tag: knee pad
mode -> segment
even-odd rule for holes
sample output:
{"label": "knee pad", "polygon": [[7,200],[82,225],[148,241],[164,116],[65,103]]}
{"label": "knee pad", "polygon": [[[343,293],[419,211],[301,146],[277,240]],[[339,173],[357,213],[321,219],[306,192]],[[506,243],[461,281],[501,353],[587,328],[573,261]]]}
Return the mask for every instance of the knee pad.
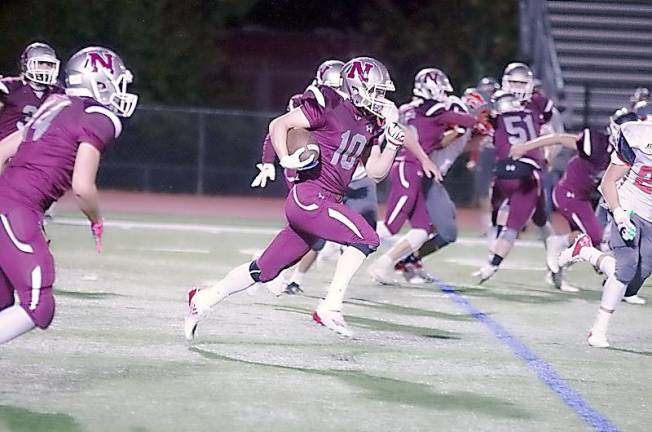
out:
{"label": "knee pad", "polygon": [[318,240],[311,246],[311,248],[312,250],[317,252],[321,251],[324,247],[326,242],[322,239]]}
{"label": "knee pad", "polygon": [[377,249],[377,245],[376,247],[372,246],[373,245],[357,243],[359,244],[351,244],[350,246],[355,248],[362,252],[365,256],[369,256],[372,253]]}
{"label": "knee pad", "polygon": [[36,326],[42,329],[48,328],[54,318],[55,310],[55,302],[51,287],[41,288],[38,298],[38,301],[32,301],[29,303],[21,303],[21,307],[26,311]]}
{"label": "knee pad", "polygon": [[497,238],[505,240],[511,243],[514,243],[517,238],[518,234],[518,233],[515,229],[507,227],[503,227],[503,228],[498,235]]}
{"label": "knee pad", "polygon": [[261,271],[256,261],[252,261],[249,267],[249,273],[252,279],[256,282],[260,282],[260,277]]}

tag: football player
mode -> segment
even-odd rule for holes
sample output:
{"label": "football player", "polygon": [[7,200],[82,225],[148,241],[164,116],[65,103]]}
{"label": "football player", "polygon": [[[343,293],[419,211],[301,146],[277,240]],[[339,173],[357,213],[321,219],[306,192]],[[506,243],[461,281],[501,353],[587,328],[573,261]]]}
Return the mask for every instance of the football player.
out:
{"label": "football player", "polygon": [[[403,259],[399,263],[398,270],[403,272],[404,278],[409,282],[415,284],[434,281],[434,278],[423,268],[422,259],[456,241],[458,232],[456,221],[456,208],[443,183],[432,182],[425,187],[426,202],[428,213],[434,232],[424,244],[417,251]],[[489,110],[488,105],[480,93],[474,88],[467,88],[461,99],[451,95],[450,100],[452,110],[460,112],[469,112],[479,120],[472,129],[456,128],[456,138],[449,144],[432,152],[430,156],[444,177],[461,153],[477,148],[491,133],[491,126],[488,120]]]}
{"label": "football player", "polygon": [[652,151],[650,144],[652,133],[652,122],[636,120],[623,123],[620,127],[620,134],[617,147],[600,185],[600,190],[612,215],[613,222],[610,241],[614,256],[609,256],[593,247],[590,237],[586,235],[579,236],[572,245],[560,255],[559,264],[563,266],[575,261],[586,260],[608,276],[603,288],[601,303],[596,317],[587,339],[590,346],[597,347],[608,347],[607,332],[610,319],[618,303],[623,298],[628,284],[635,280],[644,281],[652,272],[652,183],[650,179],[652,172]]}
{"label": "football player", "polygon": [[[406,221],[410,221],[411,229],[384,254],[370,266],[369,273],[376,282],[383,284],[395,284],[394,266],[400,260],[418,250],[428,239],[432,232],[432,225],[428,213],[425,195],[422,187],[423,173],[416,154],[409,151],[403,151],[394,164],[391,171],[391,187],[387,202],[387,208],[384,223],[379,229],[383,239],[396,235]],[[476,124],[477,118],[467,112],[463,104],[455,104],[448,94],[453,90],[448,78],[441,70],[434,68],[427,68],[418,72],[415,78],[412,101],[400,107],[401,121],[409,130],[409,138],[413,137],[427,155],[438,149],[442,149],[453,140],[443,143],[445,131],[452,125],[470,129]],[[441,170],[437,167],[437,182],[442,180]]]}
{"label": "football player", "polygon": [[[5,343],[37,327],[45,330],[54,318],[55,306],[52,288],[55,277],[54,261],[49,249],[48,242],[42,232],[43,215],[48,206],[72,188],[80,208],[89,220],[98,252],[101,248],[103,226],[95,180],[101,154],[120,133],[122,128],[119,116],[128,117],[134,112],[138,97],[127,92],[127,86],[133,79],[119,56],[112,51],[99,47],[89,47],[74,54],[65,66],[66,82],[65,94],[51,94],[23,128],[24,138],[5,170],[0,177],[0,282],[0,343]],[[15,305],[14,292],[20,301]]]}
{"label": "football player", "polygon": [[575,149],[578,153],[569,162],[563,176],[554,189],[553,198],[556,208],[566,220],[571,230],[570,235],[562,235],[550,236],[547,240],[546,256],[548,268],[552,271],[558,289],[569,292],[576,292],[578,289],[564,282],[558,262],[558,257],[563,250],[570,246],[576,237],[582,233],[587,234],[594,245],[602,244],[603,226],[598,220],[593,207],[593,197],[600,179],[610,162],[612,149],[616,146],[621,124],[627,121],[637,120],[636,115],[630,112],[619,110],[612,115],[608,134],[596,129],[586,129],[578,135],[568,134],[554,134],[543,136],[525,144],[511,147],[510,157],[517,159],[531,150],[560,143],[568,148]]}
{"label": "football player", "polygon": [[[50,94],[59,93],[63,91],[57,84],[60,64],[55,52],[48,44],[36,42],[27,46],[23,51],[20,58],[21,75],[17,77],[7,77],[0,79],[0,147],[5,152],[14,152],[21,139],[18,131],[23,128],[26,123]],[[0,173],[4,167],[0,165]]]}
{"label": "football player", "polygon": [[[304,148],[288,155],[287,132],[293,128],[309,129],[321,148],[320,164],[313,169],[303,172],[287,197],[285,211],[288,225],[276,236],[258,259],[236,267],[215,285],[201,290],[191,289],[188,294],[189,309],[185,321],[185,335],[188,340],[193,340],[199,321],[212,307],[231,295],[244,290],[255,283],[271,281],[284,269],[294,264],[321,238],[345,245],[327,294],[314,311],[312,320],[342,335],[351,336],[352,332],[347,325],[342,314],[343,297],[351,279],[365,260],[379,245],[378,235],[362,216],[343,204],[342,200],[358,162],[363,159],[368,176],[375,181],[380,181],[388,174],[397,152],[405,140],[404,131],[395,123],[383,124],[388,112],[397,109],[385,96],[386,92],[394,90],[394,85],[386,68],[380,61],[369,57],[357,57],[346,63],[342,71],[343,87],[348,97],[344,98],[330,87],[318,86],[321,97],[306,100],[296,109],[273,120],[270,124],[271,141],[283,167],[291,169],[302,168],[300,158]],[[387,144],[382,152],[378,144],[378,138],[384,134]]]}
{"label": "football player", "polygon": [[539,136],[540,122],[535,120],[538,114],[525,107],[522,102],[522,97],[500,90],[494,95],[492,121],[494,132],[494,145],[496,149],[496,163],[492,193],[492,212],[495,221],[501,208],[505,202],[509,205],[507,219],[503,225],[499,224],[497,228],[497,238],[490,249],[491,257],[489,263],[473,274],[479,283],[483,283],[495,274],[503,260],[511,250],[519,232],[523,229],[535,210],[541,193],[540,174],[543,164],[543,154],[541,149],[533,149],[517,160],[509,157],[510,150],[513,145],[522,144]]}

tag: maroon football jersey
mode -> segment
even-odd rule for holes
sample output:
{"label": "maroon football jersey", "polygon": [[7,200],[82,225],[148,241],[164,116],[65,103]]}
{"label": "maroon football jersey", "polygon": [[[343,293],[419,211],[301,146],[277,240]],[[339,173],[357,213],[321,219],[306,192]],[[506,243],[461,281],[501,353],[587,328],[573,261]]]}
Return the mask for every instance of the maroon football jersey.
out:
{"label": "maroon football jersey", "polygon": [[57,94],[49,97],[41,106],[27,125],[25,137],[11,161],[0,177],[0,195],[6,196],[37,210],[44,211],[71,187],[72,177],[78,147],[81,142],[86,142],[103,152],[111,141],[121,133],[121,122],[115,114],[91,99]]}
{"label": "maroon football jersey", "polygon": [[0,111],[0,140],[22,128],[50,94],[63,92],[62,88],[55,86],[47,86],[41,91],[36,90],[26,81],[21,78],[8,78],[0,79],[0,103],[4,104]]}
{"label": "maroon football jersey", "polygon": [[535,92],[525,106],[528,109],[533,113],[534,119],[540,126],[549,122],[552,117],[553,113],[553,102],[549,99],[541,94],[537,92]]}
{"label": "maroon football jersey", "polygon": [[595,129],[585,129],[579,137],[576,144],[578,152],[569,162],[562,178],[558,184],[574,192],[576,199],[589,200],[591,195],[595,191],[602,174],[607,168],[610,162],[611,157],[608,136],[600,131]]}
{"label": "maroon football jersey", "polygon": [[326,86],[316,86],[317,91],[314,98],[305,99],[300,107],[310,124],[310,130],[320,147],[320,163],[313,169],[300,172],[300,182],[309,182],[337,195],[344,195],[359,161],[360,157],[366,148],[376,143],[376,138],[382,133],[382,129],[379,125],[378,118],[370,114],[363,113],[350,102],[342,97],[334,90]]}
{"label": "maroon football jersey", "polygon": [[[420,98],[415,98],[410,103],[402,105],[399,110],[401,123],[413,127],[417,134],[419,143],[427,155],[435,150],[441,148],[441,142],[445,131],[454,124],[468,128],[475,124],[476,119],[462,109],[458,109],[454,106],[449,106],[445,103],[431,100],[424,100]],[[403,149],[401,156],[407,160],[417,161],[416,156],[407,149]]]}
{"label": "maroon football jersey", "polygon": [[[521,111],[517,111],[500,114],[492,118],[492,124],[494,128],[494,145],[496,149],[496,161],[509,159],[509,155],[511,146],[523,144],[539,136],[540,134],[541,123],[535,120],[536,114],[528,109],[524,109]],[[526,153],[520,160],[530,164],[539,169],[543,166],[544,160],[544,154],[542,148],[537,148]]]}

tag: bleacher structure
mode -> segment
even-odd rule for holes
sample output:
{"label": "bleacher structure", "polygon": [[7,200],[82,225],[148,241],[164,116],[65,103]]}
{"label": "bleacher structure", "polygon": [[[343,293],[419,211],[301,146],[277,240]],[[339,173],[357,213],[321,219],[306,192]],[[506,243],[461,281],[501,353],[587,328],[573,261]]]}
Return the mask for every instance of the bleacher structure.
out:
{"label": "bleacher structure", "polygon": [[642,86],[652,88],[652,1],[593,1],[521,0],[521,47],[523,55],[532,63],[535,71],[543,81],[546,89],[560,105],[566,107],[566,123],[569,129],[576,129],[586,126],[598,126],[607,124],[609,115],[622,106],[628,106],[635,88]]}

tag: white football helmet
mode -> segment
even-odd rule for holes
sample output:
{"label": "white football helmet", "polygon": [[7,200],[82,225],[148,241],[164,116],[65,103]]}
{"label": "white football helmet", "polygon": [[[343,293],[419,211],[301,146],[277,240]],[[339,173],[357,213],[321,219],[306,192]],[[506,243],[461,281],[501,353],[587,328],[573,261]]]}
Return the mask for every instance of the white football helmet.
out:
{"label": "white football helmet", "polygon": [[57,83],[59,72],[60,62],[57,58],[54,49],[45,43],[36,42],[29,45],[23,50],[20,60],[21,72],[26,79],[34,83],[44,85],[53,85]]}
{"label": "white football helmet", "polygon": [[519,112],[524,110],[521,100],[511,93],[507,92],[503,90],[499,90],[493,94],[492,100],[493,110],[498,114],[502,114],[510,112]]}
{"label": "white football helmet", "polygon": [[114,52],[106,48],[98,47],[89,47],[77,52],[71,57],[65,67],[66,83],[66,93],[75,96],[84,96],[89,97],[106,106],[117,114],[123,117],[128,117],[133,114],[138,100],[138,96],[127,92],[127,85],[133,81],[133,75],[125,66],[121,58]]}
{"label": "white football helmet", "polygon": [[381,118],[385,118],[388,106],[395,104],[384,97],[387,91],[392,92],[396,90],[387,69],[381,62],[373,58],[367,57],[356,57],[347,62],[344,66],[341,73],[342,81],[342,88],[356,107],[363,109]]}
{"label": "white football helmet", "polygon": [[639,118],[637,114],[624,107],[622,107],[614,112],[610,117],[609,120],[608,132],[609,136],[609,141],[613,148],[617,148],[621,125],[624,123],[632,121],[637,121]]}
{"label": "white football helmet", "polygon": [[344,62],[337,60],[327,60],[318,67],[314,83],[318,85],[324,85],[336,89],[340,89],[342,84],[341,71],[344,66]]}
{"label": "white football helmet", "polygon": [[446,99],[448,93],[452,92],[453,88],[447,75],[439,69],[435,68],[426,68],[419,71],[415,77],[413,91],[414,95],[428,100],[443,101]]}
{"label": "white football helmet", "polygon": [[509,63],[505,70],[502,79],[502,90],[513,94],[523,102],[529,101],[532,95],[534,87],[534,79],[533,74],[528,65],[519,62]]}

